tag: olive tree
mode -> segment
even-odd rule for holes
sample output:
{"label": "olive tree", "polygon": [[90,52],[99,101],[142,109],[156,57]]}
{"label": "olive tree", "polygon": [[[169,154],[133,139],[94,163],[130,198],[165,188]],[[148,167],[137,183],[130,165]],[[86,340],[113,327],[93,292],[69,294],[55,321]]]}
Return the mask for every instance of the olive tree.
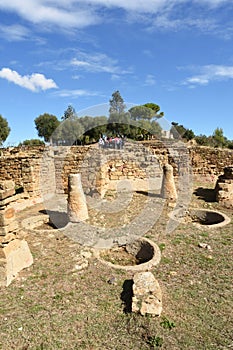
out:
{"label": "olive tree", "polygon": [[11,130],[6,119],[1,116],[3,115],[0,115],[0,145],[4,144],[3,143],[7,138],[8,137]]}
{"label": "olive tree", "polygon": [[41,115],[34,120],[38,134],[39,137],[43,137],[45,142],[50,142],[52,145],[52,136],[54,132],[59,125],[60,123],[56,116],[47,113],[43,113],[45,114]]}

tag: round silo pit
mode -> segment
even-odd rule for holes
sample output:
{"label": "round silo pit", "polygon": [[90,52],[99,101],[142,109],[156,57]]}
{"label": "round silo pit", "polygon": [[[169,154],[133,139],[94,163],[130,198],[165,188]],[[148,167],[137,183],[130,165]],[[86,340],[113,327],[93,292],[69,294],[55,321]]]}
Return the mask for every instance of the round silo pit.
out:
{"label": "round silo pit", "polygon": [[202,209],[194,209],[196,210],[191,210],[189,211],[189,215],[193,223],[196,224],[200,226],[211,227],[211,228],[224,226],[230,222],[230,219],[224,214],[218,211]]}
{"label": "round silo pit", "polygon": [[22,225],[24,229],[31,231],[38,232],[44,232],[61,229],[65,227],[67,225],[68,221],[68,217],[66,213],[58,213],[57,212],[56,219],[53,214],[52,216],[48,215],[39,215],[28,218],[22,221]]}
{"label": "round silo pit", "polygon": [[150,269],[154,266],[159,264],[161,257],[161,253],[159,247],[153,242],[145,238],[141,238],[133,242],[111,248],[112,249],[96,250],[95,253],[96,257],[103,263],[111,267],[118,269],[138,271],[145,271]]}

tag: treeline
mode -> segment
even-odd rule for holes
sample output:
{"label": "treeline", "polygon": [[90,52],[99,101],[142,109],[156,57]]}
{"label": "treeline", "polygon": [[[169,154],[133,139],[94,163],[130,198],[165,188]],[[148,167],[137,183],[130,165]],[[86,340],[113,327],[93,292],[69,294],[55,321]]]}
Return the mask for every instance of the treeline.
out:
{"label": "treeline", "polygon": [[74,109],[70,104],[59,121],[56,116],[46,113],[36,118],[35,123],[38,134],[38,136],[43,137],[45,142],[50,142],[50,144],[57,145],[89,144],[96,142],[104,135],[109,137],[122,136],[135,140],[140,140],[151,139],[152,137],[161,138],[162,136],[162,129],[157,120],[163,117],[163,112],[160,112],[160,108],[157,104],[151,103],[133,107],[126,111],[126,106],[122,97],[121,96],[119,91],[115,91],[112,95],[112,97],[109,102],[109,116],[99,116],[93,117],[89,116],[79,117]]}
{"label": "treeline", "polygon": [[[200,145],[214,147],[224,147],[233,149],[233,140],[228,140],[224,135],[222,128],[216,128],[211,136],[202,135],[197,135],[191,130],[176,122],[172,122],[169,130],[165,133],[160,124],[160,119],[163,120],[164,113],[160,111],[160,106],[154,103],[147,103],[143,105],[134,106],[127,111],[125,103],[119,91],[115,91],[109,101],[109,115],[92,117],[90,116],[79,117],[73,107],[70,104],[60,119],[60,120],[54,115],[47,113],[40,115],[34,120],[37,131],[39,137],[43,138],[44,142],[40,139],[32,139],[26,140],[19,144],[20,146],[25,145],[42,145],[49,142],[50,144],[57,145],[89,144],[97,142],[103,135],[110,137],[121,136],[137,141],[144,140],[170,138],[175,140],[180,139],[185,142],[191,141]],[[6,119],[0,115],[0,146],[6,140],[10,132],[10,128]]]}
{"label": "treeline", "polygon": [[211,136],[207,136],[203,134],[197,135],[195,135],[193,131],[191,129],[187,129],[182,125],[179,124],[175,122],[172,122],[171,134],[172,132],[175,139],[176,138],[180,138],[184,141],[187,141],[194,140],[195,143],[202,146],[216,147],[233,149],[233,140],[226,139],[228,138],[224,136],[224,134],[223,129],[218,127],[219,128],[216,128]]}

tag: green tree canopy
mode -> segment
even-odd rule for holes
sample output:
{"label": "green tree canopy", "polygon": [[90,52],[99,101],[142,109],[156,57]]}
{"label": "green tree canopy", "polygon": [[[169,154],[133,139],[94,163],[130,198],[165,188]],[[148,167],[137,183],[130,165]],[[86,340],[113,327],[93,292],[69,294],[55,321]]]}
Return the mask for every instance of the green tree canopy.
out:
{"label": "green tree canopy", "polygon": [[67,118],[67,119],[63,121],[55,131],[53,135],[53,139],[57,141],[55,142],[60,142],[65,145],[71,145],[79,143],[81,143],[82,137],[83,139],[84,128],[80,122],[78,118]]}
{"label": "green tree canopy", "polygon": [[154,116],[152,117],[160,118],[164,116],[164,112],[160,112],[159,114],[160,108],[160,106],[154,103],[150,103],[152,102],[148,103],[147,103],[142,106],[144,106],[152,110],[154,114]]}
{"label": "green tree canopy", "polygon": [[182,125],[176,122],[172,122],[171,132],[174,138],[176,139],[180,139],[180,138],[184,139],[188,141],[195,138],[195,134],[194,133],[191,129],[187,129]]}
{"label": "green tree canopy", "polygon": [[67,109],[64,111],[64,115],[60,118],[63,120],[70,119],[75,119],[77,116],[77,114],[73,106],[69,105],[68,105]]}
{"label": "green tree canopy", "polygon": [[88,116],[83,117],[79,118],[79,120],[84,129],[84,141],[85,143],[98,141],[97,140],[101,137],[100,136],[106,133],[107,128],[108,120],[106,116],[98,116],[94,117]]}
{"label": "green tree canopy", "polygon": [[34,120],[38,134],[39,137],[43,137],[45,141],[45,142],[49,142],[52,143],[52,136],[54,132],[59,125],[60,123],[55,115],[47,114],[49,113],[43,113],[45,114],[41,115]]}
{"label": "green tree canopy", "polygon": [[213,133],[213,139],[215,146],[219,147],[223,147],[226,146],[227,142],[227,138],[224,135],[223,129],[218,127],[218,128],[215,129]]}
{"label": "green tree canopy", "polygon": [[19,143],[19,146],[40,146],[45,145],[44,141],[43,141],[39,139],[26,139],[28,140],[24,140],[24,141]]}
{"label": "green tree canopy", "polygon": [[2,145],[2,144],[7,138],[8,137],[11,130],[6,119],[1,116],[3,115],[0,115],[0,145]]}
{"label": "green tree canopy", "polygon": [[151,109],[143,105],[138,105],[140,106],[135,106],[129,109],[130,117],[130,119],[135,120],[150,120],[152,119],[154,115],[154,111]]}
{"label": "green tree canopy", "polygon": [[125,106],[124,101],[118,90],[112,94],[112,99],[109,100],[110,106],[109,111],[110,115],[113,114],[121,114],[121,115],[125,112],[126,104]]}

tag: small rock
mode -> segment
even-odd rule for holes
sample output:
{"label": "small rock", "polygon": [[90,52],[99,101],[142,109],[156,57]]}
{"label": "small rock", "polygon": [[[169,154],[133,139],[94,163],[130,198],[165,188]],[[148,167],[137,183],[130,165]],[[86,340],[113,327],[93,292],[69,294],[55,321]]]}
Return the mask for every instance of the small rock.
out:
{"label": "small rock", "polygon": [[212,250],[211,246],[205,243],[200,243],[199,242],[198,247],[203,248],[208,250]]}
{"label": "small rock", "polygon": [[176,276],[177,274],[177,272],[175,271],[170,271],[170,275],[172,276]]}
{"label": "small rock", "polygon": [[75,266],[75,270],[81,271],[82,270],[88,267],[88,260],[84,259],[80,259],[80,260]]}
{"label": "small rock", "polygon": [[86,259],[90,259],[92,256],[92,252],[87,250],[82,250],[80,253],[81,256]]}
{"label": "small rock", "polygon": [[107,282],[110,284],[116,285],[117,280],[116,277],[111,277]]}

